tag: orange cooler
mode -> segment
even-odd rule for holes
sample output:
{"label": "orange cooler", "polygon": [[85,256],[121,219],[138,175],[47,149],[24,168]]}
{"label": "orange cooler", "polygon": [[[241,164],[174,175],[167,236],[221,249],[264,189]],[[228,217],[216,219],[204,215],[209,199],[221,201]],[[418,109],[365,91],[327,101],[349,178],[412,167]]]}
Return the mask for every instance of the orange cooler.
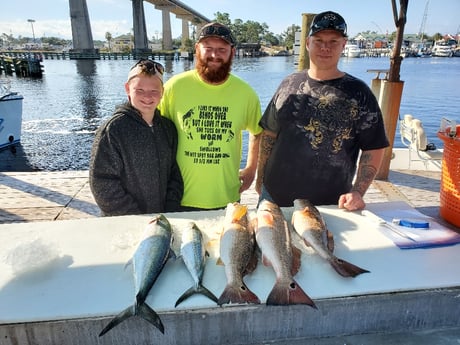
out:
{"label": "orange cooler", "polygon": [[447,221],[455,226],[460,227],[460,125],[456,125],[456,135],[453,137],[449,127],[446,131],[441,131],[437,133],[438,137],[443,141],[444,145],[440,194],[440,216]]}

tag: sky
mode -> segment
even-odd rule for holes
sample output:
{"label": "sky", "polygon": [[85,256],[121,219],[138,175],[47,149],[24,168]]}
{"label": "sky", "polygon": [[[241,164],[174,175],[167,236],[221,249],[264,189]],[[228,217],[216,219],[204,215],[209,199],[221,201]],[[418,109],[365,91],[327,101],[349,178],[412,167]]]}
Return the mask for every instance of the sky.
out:
{"label": "sky", "polygon": [[[344,17],[348,25],[349,36],[352,37],[361,32],[369,30],[384,34],[396,31],[391,4],[391,0],[317,0],[313,1],[285,0],[182,0],[180,1],[209,19],[213,19],[217,12],[229,14],[230,20],[240,19],[244,22],[249,20],[267,24],[270,31],[276,35],[284,32],[293,24],[301,26],[303,13],[317,13],[328,10],[336,11]],[[69,0],[41,0],[39,1],[2,1],[2,8],[0,14],[0,34],[27,37],[32,37],[32,26],[36,38],[45,36],[72,39],[69,11]],[[406,23],[404,33],[419,33],[427,6],[427,13],[424,33],[432,36],[436,33],[447,34],[455,34],[460,31],[460,0],[409,0]],[[132,26],[131,0],[86,0],[91,23],[93,40],[105,40],[105,33],[110,32],[113,37],[131,32]],[[162,26],[161,21],[161,11],[155,9],[151,3],[144,2],[148,38],[161,37]],[[170,14],[173,38],[181,35],[181,20]],[[31,24],[28,19],[36,21]]]}

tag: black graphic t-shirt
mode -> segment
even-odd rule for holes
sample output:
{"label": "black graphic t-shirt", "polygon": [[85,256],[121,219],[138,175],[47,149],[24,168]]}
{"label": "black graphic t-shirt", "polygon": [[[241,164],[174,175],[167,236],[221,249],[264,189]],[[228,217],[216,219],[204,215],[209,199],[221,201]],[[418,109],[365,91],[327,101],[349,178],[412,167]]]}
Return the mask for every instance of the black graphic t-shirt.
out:
{"label": "black graphic t-shirt", "polygon": [[384,148],[388,145],[381,112],[377,100],[367,85],[362,81],[348,74],[341,78],[327,81],[320,81],[309,78],[305,70],[289,76],[283,81],[270,102],[260,122],[263,128],[275,132],[278,136],[270,157],[267,162],[264,174],[264,185],[269,193],[280,206],[291,206],[295,198],[306,198],[316,205],[337,204],[339,196],[350,191],[356,170],[357,161],[360,150],[370,150]]}

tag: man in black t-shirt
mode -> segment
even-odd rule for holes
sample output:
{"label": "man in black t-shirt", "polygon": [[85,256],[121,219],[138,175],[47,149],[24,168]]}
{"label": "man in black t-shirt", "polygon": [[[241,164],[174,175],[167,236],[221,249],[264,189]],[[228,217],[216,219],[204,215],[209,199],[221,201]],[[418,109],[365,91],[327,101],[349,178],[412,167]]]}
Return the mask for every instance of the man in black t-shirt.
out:
{"label": "man in black t-shirt", "polygon": [[[260,199],[268,199],[282,206],[291,206],[294,200],[299,198],[306,199],[316,205],[337,204],[341,208],[352,210],[364,209],[365,205],[363,197],[379,169],[385,148],[389,145],[385,132],[381,111],[374,95],[364,82],[338,69],[338,62],[347,40],[347,29],[345,21],[339,14],[329,11],[315,15],[306,43],[310,58],[310,69],[292,74],[283,80],[264,113],[260,123],[264,129],[260,147],[256,188],[260,195]],[[356,173],[356,181],[352,181]]]}

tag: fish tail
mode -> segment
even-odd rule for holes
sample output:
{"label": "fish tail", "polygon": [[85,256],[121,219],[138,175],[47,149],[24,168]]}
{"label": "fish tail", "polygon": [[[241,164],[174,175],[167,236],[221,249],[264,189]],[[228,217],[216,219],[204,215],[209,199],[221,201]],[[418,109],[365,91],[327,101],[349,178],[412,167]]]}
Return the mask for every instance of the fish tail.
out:
{"label": "fish tail", "polygon": [[330,262],[332,266],[338,274],[339,274],[344,277],[355,277],[360,274],[365,273],[369,273],[369,271],[350,263],[342,259],[334,257]]}
{"label": "fish tail", "polygon": [[280,305],[301,304],[305,304],[310,306],[315,309],[318,309],[313,301],[302,289],[295,280],[288,282],[276,281],[274,286],[272,290],[268,296],[266,302],[267,305]]}
{"label": "fish tail", "polygon": [[99,335],[99,337],[102,336],[113,328],[132,316],[138,316],[144,319],[159,329],[164,334],[164,327],[157,313],[152,309],[144,302],[136,306],[137,305],[132,305],[124,310],[112,319],[107,326],[103,329]]}
{"label": "fish tail", "polygon": [[116,326],[125,320],[135,315],[135,305],[133,305],[125,309],[113,318],[105,328],[100,332],[99,337],[103,336],[103,335]]}
{"label": "fish tail", "polygon": [[144,302],[144,303],[140,304],[138,308],[138,311],[137,316],[139,316],[153,325],[160,330],[160,332],[164,334],[164,326],[158,314]]}
{"label": "fish tail", "polygon": [[248,288],[244,283],[240,283],[242,284],[234,285],[228,284],[222,293],[217,302],[218,305],[226,304],[230,303],[243,304],[247,303],[260,304],[259,298],[250,290]]}
{"label": "fish tail", "polygon": [[189,298],[191,296],[195,294],[200,294],[205,296],[217,303],[218,302],[218,298],[210,291],[205,287],[203,285],[199,285],[197,286],[193,286],[183,293],[177,300],[175,304],[175,308],[176,307],[185,300]]}

